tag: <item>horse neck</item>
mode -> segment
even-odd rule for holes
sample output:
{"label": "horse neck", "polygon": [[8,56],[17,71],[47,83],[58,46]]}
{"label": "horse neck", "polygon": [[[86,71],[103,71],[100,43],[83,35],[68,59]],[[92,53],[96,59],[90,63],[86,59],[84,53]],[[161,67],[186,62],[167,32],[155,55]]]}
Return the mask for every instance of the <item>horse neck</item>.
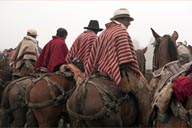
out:
{"label": "horse neck", "polygon": [[188,110],[192,109],[192,95],[189,97],[188,98],[186,105],[186,109]]}
{"label": "horse neck", "polygon": [[140,70],[143,74],[145,77],[145,56],[143,52],[141,52],[143,51],[139,49],[135,51],[137,52],[136,53],[139,67]]}

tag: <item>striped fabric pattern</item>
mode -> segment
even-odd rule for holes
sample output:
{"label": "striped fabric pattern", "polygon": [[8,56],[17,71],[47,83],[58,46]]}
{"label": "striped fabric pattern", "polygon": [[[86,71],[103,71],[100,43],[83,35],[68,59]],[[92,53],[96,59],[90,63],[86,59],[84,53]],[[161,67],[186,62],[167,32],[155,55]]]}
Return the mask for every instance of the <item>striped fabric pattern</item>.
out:
{"label": "striped fabric pattern", "polygon": [[85,31],[77,37],[77,38],[74,42],[68,53],[67,58],[66,56],[66,61],[68,64],[72,63],[71,60],[71,58],[77,57],[83,65],[86,65],[89,55],[91,48],[97,36],[93,31],[87,30]]}
{"label": "striped fabric pattern", "polygon": [[85,68],[85,72],[86,76],[88,76],[92,73],[95,68],[99,71],[110,76],[110,78],[114,80],[117,85],[119,85],[121,78],[119,65],[124,64],[129,64],[129,69],[137,74],[139,74],[139,68],[136,55],[133,44],[129,35],[126,30],[123,29],[120,24],[114,23],[115,22],[111,22],[107,24],[106,25],[106,29],[100,35],[96,40],[91,50],[89,59],[87,64]]}

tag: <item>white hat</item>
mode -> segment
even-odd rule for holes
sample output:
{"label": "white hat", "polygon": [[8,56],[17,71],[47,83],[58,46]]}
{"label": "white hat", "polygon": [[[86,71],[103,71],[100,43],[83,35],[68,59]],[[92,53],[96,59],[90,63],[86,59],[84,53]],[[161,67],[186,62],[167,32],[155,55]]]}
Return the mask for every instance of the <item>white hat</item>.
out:
{"label": "white hat", "polygon": [[27,32],[28,33],[33,36],[37,36],[37,31],[34,29],[28,29]]}
{"label": "white hat", "polygon": [[131,17],[130,16],[128,9],[124,8],[121,8],[119,9],[114,12],[114,16],[111,18],[110,19],[110,20],[114,20],[118,18],[122,18],[126,17],[130,19],[132,21],[135,19]]}

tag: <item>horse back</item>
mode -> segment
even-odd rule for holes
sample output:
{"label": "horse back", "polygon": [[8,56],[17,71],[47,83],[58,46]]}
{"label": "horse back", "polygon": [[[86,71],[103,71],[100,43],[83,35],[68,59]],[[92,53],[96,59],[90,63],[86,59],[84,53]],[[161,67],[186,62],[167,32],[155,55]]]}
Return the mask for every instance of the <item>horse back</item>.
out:
{"label": "horse back", "polygon": [[136,104],[135,100],[131,98],[126,102],[118,100],[122,98],[122,94],[117,85],[112,81],[106,78],[100,77],[92,77],[92,76],[82,82],[75,90],[68,100],[67,104],[67,108],[71,121],[72,127],[81,125],[80,126],[84,125],[90,127],[115,127],[113,126],[119,127],[123,125],[126,126],[131,126],[136,119],[136,115],[137,111]]}
{"label": "horse back", "polygon": [[66,99],[68,98],[67,91],[71,90],[75,85],[74,84],[73,80],[71,80],[67,79],[65,75],[61,73],[52,73],[50,74],[46,74],[35,81],[34,82],[33,86],[30,88],[29,93],[27,99],[30,107],[31,107],[34,114],[38,122],[40,128],[41,127],[56,127],[58,124],[59,119],[61,118],[62,112],[64,112]]}
{"label": "horse back", "polygon": [[[103,106],[103,102],[101,98],[101,95],[96,86],[101,86],[101,88],[106,89],[113,90],[115,93],[114,87],[111,88],[107,86],[114,85],[112,82],[106,80],[102,80],[98,78],[92,78],[91,80],[85,81],[78,86],[77,87],[74,91],[70,97],[68,101],[69,107],[74,111],[78,113],[80,113],[86,115],[93,115],[98,112],[100,111],[100,110]],[[79,106],[77,105],[81,103],[84,103]],[[99,82],[100,84],[97,83]],[[111,83],[113,84],[108,84]]]}

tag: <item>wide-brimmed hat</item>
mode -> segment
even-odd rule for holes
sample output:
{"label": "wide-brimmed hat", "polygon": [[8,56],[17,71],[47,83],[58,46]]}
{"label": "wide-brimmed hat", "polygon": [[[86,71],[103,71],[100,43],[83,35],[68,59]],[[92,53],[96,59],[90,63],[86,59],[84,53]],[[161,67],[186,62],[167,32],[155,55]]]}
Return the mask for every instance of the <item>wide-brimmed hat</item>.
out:
{"label": "wide-brimmed hat", "polygon": [[28,29],[27,32],[28,33],[33,36],[37,36],[37,31],[34,29]]}
{"label": "wide-brimmed hat", "polygon": [[102,31],[104,29],[100,28],[99,29],[99,24],[97,20],[90,20],[89,25],[88,23],[88,27],[84,27],[84,29],[91,29],[99,31]]}
{"label": "wide-brimmed hat", "polygon": [[114,16],[111,18],[110,19],[110,20],[114,20],[118,18],[128,18],[132,21],[135,19],[131,17],[129,13],[128,9],[124,8],[121,8],[119,9],[114,12]]}

